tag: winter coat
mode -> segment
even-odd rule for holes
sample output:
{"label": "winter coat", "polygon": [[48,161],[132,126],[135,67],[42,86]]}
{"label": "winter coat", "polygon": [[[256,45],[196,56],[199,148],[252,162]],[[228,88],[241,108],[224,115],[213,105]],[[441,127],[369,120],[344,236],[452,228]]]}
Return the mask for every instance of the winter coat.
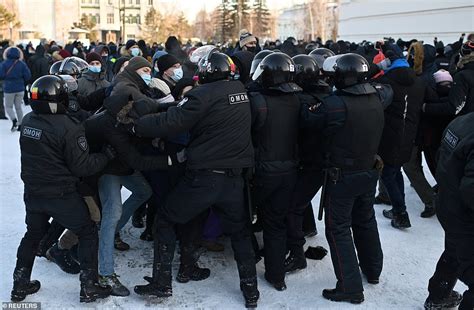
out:
{"label": "winter coat", "polygon": [[[139,144],[145,142],[132,134],[124,127],[119,124],[131,119],[130,114],[135,113],[138,117],[139,113],[135,110],[137,105],[147,105],[148,103],[144,101],[136,101],[130,104],[127,96],[118,95],[109,97],[105,100],[104,105],[105,111],[97,114],[90,118],[85,122],[86,136],[91,146],[91,152],[96,152],[100,150],[104,144],[109,144],[117,151],[117,157],[109,163],[101,173],[116,175],[130,175],[135,170],[142,171],[160,169],[167,169],[167,156],[152,156],[154,157],[143,156],[138,149]],[[150,112],[156,112],[148,105],[146,109],[151,109]]]}
{"label": "winter coat", "polygon": [[25,90],[25,84],[29,81],[31,77],[31,73],[29,68],[23,61],[23,54],[19,48],[15,47],[9,47],[4,51],[3,56],[5,60],[0,64],[0,79],[4,80],[3,85],[3,89],[4,93],[12,93],[21,92]]}
{"label": "winter coat", "polygon": [[391,85],[394,94],[392,104],[385,109],[385,123],[378,153],[387,164],[400,166],[409,161],[411,155],[412,149],[415,144],[422,106],[424,102],[425,94],[427,86],[422,79],[416,76],[412,68],[405,67],[398,67],[398,68],[386,71],[384,75],[374,80],[379,83]]}
{"label": "winter coat", "polygon": [[79,95],[86,96],[95,91],[99,89],[108,87],[111,83],[105,79],[105,72],[101,71],[99,74],[90,72],[91,71],[87,71],[81,75],[81,76],[78,80],[78,91]]}
{"label": "winter coat", "polygon": [[48,75],[49,73],[50,64],[48,59],[45,55],[45,51],[44,46],[40,44],[36,47],[35,54],[29,58],[27,63],[29,68],[31,72],[31,76],[30,83],[32,83],[37,79],[45,75]]}

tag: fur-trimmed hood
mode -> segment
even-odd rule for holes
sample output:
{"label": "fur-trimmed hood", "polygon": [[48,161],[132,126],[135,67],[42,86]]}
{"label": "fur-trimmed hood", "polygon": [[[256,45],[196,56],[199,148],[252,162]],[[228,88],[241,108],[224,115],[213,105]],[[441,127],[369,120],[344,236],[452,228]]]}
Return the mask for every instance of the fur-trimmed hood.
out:
{"label": "fur-trimmed hood", "polygon": [[4,50],[3,55],[3,59],[7,59],[18,60],[16,59],[23,60],[24,58],[24,56],[22,51],[20,48],[13,46],[11,46]]}

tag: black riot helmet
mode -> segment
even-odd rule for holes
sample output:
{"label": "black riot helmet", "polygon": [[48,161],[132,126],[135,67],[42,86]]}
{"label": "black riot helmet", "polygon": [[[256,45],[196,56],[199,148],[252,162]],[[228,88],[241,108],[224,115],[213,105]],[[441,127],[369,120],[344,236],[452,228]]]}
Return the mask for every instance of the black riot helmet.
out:
{"label": "black riot helmet", "polygon": [[342,89],[364,82],[367,77],[369,69],[369,64],[367,60],[360,55],[353,53],[349,53],[347,54],[334,56],[327,58],[323,66],[323,69],[326,74],[333,77],[335,85],[337,89]]}
{"label": "black riot helmet", "polygon": [[50,67],[49,74],[56,75],[69,75],[76,78],[81,74],[81,70],[79,68],[75,63],[71,62],[65,62],[65,60],[56,62]]}
{"label": "black riot helmet", "polygon": [[33,111],[39,114],[61,114],[65,113],[68,102],[68,90],[66,82],[61,77],[53,75],[48,75],[41,77],[34,81],[29,90],[29,102]]}
{"label": "black riot helmet", "polygon": [[252,61],[251,65],[250,76],[251,77],[257,69],[260,63],[265,57],[274,52],[275,51],[267,50],[263,50],[257,53]]}
{"label": "black riot helmet", "polygon": [[315,59],[321,69],[323,66],[324,60],[328,58],[329,57],[335,56],[335,53],[332,51],[326,48],[319,48],[312,50],[309,54],[309,56],[311,56]]}
{"label": "black riot helmet", "polygon": [[225,54],[218,52],[212,51],[200,60],[198,64],[198,71],[199,83],[203,84],[217,81],[222,80],[228,79],[235,74],[235,65],[230,57]]}
{"label": "black riot helmet", "polygon": [[265,88],[277,86],[281,84],[289,83],[293,81],[295,73],[295,64],[291,58],[287,54],[281,53],[271,53],[264,58],[260,63],[257,69],[252,76],[253,81],[260,80],[262,85]]}
{"label": "black riot helmet", "polygon": [[320,73],[320,68],[318,64],[312,56],[301,54],[293,57],[292,59],[295,65],[296,72],[294,82],[302,88],[312,85],[316,85],[319,79],[321,78]]}

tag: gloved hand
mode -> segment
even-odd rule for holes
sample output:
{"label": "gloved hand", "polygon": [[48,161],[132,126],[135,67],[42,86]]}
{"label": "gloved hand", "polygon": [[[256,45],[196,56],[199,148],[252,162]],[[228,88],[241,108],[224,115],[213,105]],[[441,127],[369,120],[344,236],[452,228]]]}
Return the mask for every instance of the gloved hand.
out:
{"label": "gloved hand", "polygon": [[102,153],[110,160],[114,160],[112,159],[116,158],[117,154],[116,150],[110,145],[107,144],[103,146]]}
{"label": "gloved hand", "polygon": [[305,253],[305,257],[309,259],[317,260],[321,260],[327,255],[328,251],[324,248],[320,246],[315,247],[309,246]]}

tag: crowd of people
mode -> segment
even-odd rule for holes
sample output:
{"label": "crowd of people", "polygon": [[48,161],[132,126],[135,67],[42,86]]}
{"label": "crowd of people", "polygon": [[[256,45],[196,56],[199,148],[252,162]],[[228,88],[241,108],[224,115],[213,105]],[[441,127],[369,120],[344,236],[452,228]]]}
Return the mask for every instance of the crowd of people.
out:
{"label": "crowd of people", "polygon": [[[120,282],[114,268],[114,250],[126,251],[131,247],[120,238],[120,232],[130,219],[135,228],[144,228],[139,239],[153,242],[154,256],[152,275],[143,277],[148,283],[134,287],[136,295],[172,297],[172,263],[178,240],[181,263],[175,280],[182,283],[208,279],[212,270],[198,266],[200,247],[216,252],[224,249],[218,238],[222,235],[230,236],[246,307],[255,308],[259,297],[255,264],[264,258],[265,278],[278,292],[286,290],[285,275],[307,267],[307,259],[322,259],[328,251],[320,246],[304,249],[305,239],[318,234],[311,200],[321,190],[318,219],[325,219],[325,232],[337,282],[335,288],[321,292],[326,300],[363,303],[363,277],[371,286],[379,283],[384,261],[373,204],[391,205],[383,214],[395,229],[411,228],[405,197],[403,170],[425,207],[420,217],[438,216],[445,232],[445,249],[429,282],[425,309],[474,309],[474,85],[474,33],[446,45],[435,38],[433,44],[415,40],[405,41],[388,38],[376,42],[316,41],[304,42],[293,39],[262,43],[245,29],[235,46],[215,44],[184,44],[171,35],[164,45],[131,40],[122,45],[98,43],[85,48],[79,41],[62,47],[54,41],[36,46],[2,46],[4,60],[0,65],[0,78],[3,82],[3,103],[0,118],[12,120],[11,131],[20,131],[21,177],[24,182],[27,232],[19,245],[11,301],[21,301],[40,290],[40,281],[30,279],[35,256],[48,258],[67,273],[80,274],[80,302],[90,302],[109,296],[129,296],[130,290]],[[431,186],[426,179],[422,165],[422,155],[438,184]],[[462,295],[452,289],[459,278],[469,287]],[[23,117],[22,103],[30,104],[32,111]],[[131,196],[122,202],[121,188],[129,189]],[[263,233],[263,244],[259,244],[254,234]]]}

